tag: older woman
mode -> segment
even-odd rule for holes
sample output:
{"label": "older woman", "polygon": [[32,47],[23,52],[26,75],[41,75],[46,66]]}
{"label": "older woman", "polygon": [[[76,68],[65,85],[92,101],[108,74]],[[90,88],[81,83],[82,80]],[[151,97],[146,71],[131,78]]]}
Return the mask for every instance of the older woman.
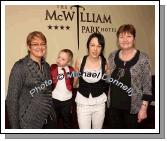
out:
{"label": "older woman", "polygon": [[9,81],[8,92],[6,101],[11,128],[16,128],[14,129],[23,128],[43,128],[43,127],[50,112],[52,100],[51,96],[50,77],[50,68],[49,64],[45,61],[44,56],[46,52],[47,46],[47,41],[43,33],[42,33],[38,31],[35,31],[30,33],[27,37],[27,41],[28,55],[25,57],[16,62],[13,67],[10,74]]}
{"label": "older woman", "polygon": [[126,24],[119,27],[117,34],[118,44],[120,49],[116,51],[111,53],[108,58],[111,71],[110,86],[110,124],[111,128],[137,128],[137,123],[140,123],[143,119],[147,118],[147,108],[152,95],[151,90],[151,71],[148,56],[144,53],[135,48],[135,43],[136,31],[133,25]]}

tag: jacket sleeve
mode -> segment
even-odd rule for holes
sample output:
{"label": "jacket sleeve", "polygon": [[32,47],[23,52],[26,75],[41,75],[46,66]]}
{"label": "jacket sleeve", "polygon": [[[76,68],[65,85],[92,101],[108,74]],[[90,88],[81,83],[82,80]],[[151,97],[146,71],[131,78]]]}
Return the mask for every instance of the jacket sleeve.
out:
{"label": "jacket sleeve", "polygon": [[55,87],[57,82],[57,72],[58,74],[57,69],[57,65],[56,64],[52,64],[50,68],[50,74],[52,82],[52,89],[53,91]]}
{"label": "jacket sleeve", "polygon": [[17,129],[20,128],[19,123],[19,99],[21,92],[21,90],[23,86],[24,80],[23,76],[24,72],[22,71],[23,66],[18,62],[16,62],[13,67],[10,74],[9,81],[7,96],[6,101],[8,114],[11,128]]}
{"label": "jacket sleeve", "polygon": [[115,51],[111,53],[110,54],[108,58],[108,62],[109,68],[111,72],[109,73],[112,73],[116,66],[115,65],[115,60],[114,62],[115,56],[115,55],[117,51]]}
{"label": "jacket sleeve", "polygon": [[143,95],[142,100],[149,101],[153,100],[152,99],[152,81],[151,68],[149,60],[149,59],[146,55],[146,58],[143,64],[143,67],[142,74],[143,72],[142,77],[143,75],[142,83]]}
{"label": "jacket sleeve", "polygon": [[[71,66],[69,66],[70,73],[76,72],[75,71],[75,69]],[[70,82],[72,87],[74,82],[74,77],[70,77]]]}

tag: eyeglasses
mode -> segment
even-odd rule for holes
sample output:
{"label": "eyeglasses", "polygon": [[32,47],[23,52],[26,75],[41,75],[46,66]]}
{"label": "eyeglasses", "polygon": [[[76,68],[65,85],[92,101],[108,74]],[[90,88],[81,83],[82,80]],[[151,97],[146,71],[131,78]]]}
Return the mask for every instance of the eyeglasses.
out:
{"label": "eyeglasses", "polygon": [[40,47],[38,46],[45,48],[48,46],[46,44],[42,44],[34,43],[30,45],[34,48]]}

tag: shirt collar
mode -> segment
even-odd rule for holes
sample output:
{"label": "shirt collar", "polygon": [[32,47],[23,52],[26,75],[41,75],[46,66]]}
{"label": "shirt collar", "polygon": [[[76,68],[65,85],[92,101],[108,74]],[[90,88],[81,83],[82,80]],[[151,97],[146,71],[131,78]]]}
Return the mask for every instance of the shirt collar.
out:
{"label": "shirt collar", "polygon": [[58,65],[58,70],[62,70],[62,68],[64,68],[66,71],[67,73],[69,71],[69,67],[68,66],[62,67],[59,67]]}

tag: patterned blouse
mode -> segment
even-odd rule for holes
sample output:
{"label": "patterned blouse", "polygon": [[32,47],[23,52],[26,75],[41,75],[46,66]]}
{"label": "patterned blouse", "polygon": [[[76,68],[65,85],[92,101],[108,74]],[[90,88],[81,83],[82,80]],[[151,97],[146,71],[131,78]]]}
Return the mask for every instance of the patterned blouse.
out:
{"label": "patterned blouse", "polygon": [[[144,53],[140,52],[139,58],[136,64],[130,68],[131,78],[131,85],[132,89],[131,98],[131,103],[130,112],[131,114],[135,114],[139,112],[142,102],[142,100],[149,101],[151,101],[152,95],[152,81],[151,77],[152,77],[151,73],[151,69],[149,60],[148,56]],[[110,54],[108,60],[109,62],[109,66],[112,74],[113,71],[116,67],[116,65],[114,61],[117,51],[115,51]]]}

